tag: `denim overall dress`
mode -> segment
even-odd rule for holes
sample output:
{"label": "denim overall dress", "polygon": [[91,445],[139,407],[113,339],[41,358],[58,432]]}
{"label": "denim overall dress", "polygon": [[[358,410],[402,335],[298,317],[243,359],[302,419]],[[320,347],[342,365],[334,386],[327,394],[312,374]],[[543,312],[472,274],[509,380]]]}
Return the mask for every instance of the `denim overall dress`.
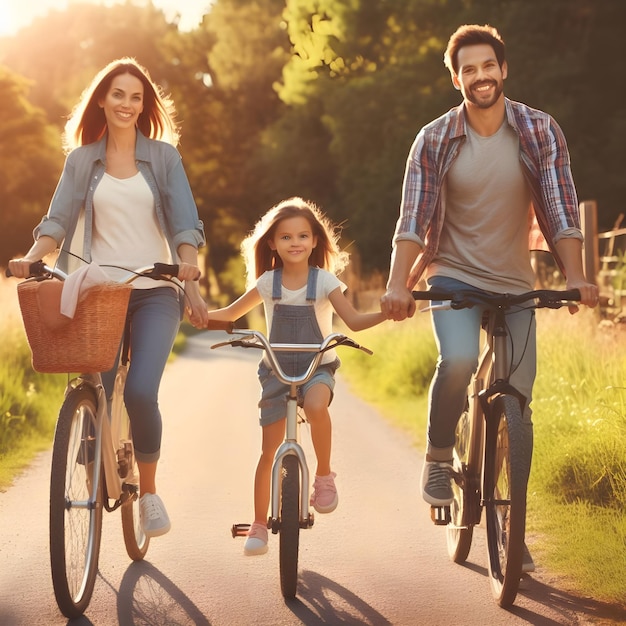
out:
{"label": "denim overall dress", "polygon": [[[320,344],[324,339],[317,320],[314,307],[316,296],[318,269],[311,267],[308,274],[306,292],[306,305],[286,305],[279,302],[282,296],[282,268],[275,270],[273,275],[272,298],[274,302],[272,324],[269,337],[271,343],[304,343]],[[258,372],[263,391],[259,406],[261,410],[261,424],[265,425],[285,417],[288,386],[278,380],[272,373],[265,361],[261,361]],[[290,376],[302,375],[314,358],[315,353],[282,351],[276,353],[277,360],[284,372]],[[320,365],[312,378],[304,385],[298,389],[298,399],[301,406],[304,393],[309,387],[320,382],[327,384],[332,391],[334,387],[334,372],[339,365],[339,359],[332,363]]]}

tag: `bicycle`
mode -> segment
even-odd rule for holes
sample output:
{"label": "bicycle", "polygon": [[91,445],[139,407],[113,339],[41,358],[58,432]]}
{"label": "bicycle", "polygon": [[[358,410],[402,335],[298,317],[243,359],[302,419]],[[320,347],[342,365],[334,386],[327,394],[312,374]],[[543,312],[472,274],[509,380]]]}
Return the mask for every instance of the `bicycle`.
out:
{"label": "bicycle", "polygon": [[431,518],[435,524],[447,526],[447,548],[450,558],[457,563],[464,563],[470,551],[474,526],[480,523],[482,510],[485,509],[488,556],[489,578],[494,599],[502,608],[512,605],[516,597],[522,573],[526,515],[526,493],[532,453],[532,435],[522,428],[522,416],[526,398],[511,385],[507,347],[508,331],[505,314],[514,307],[543,308],[559,308],[580,300],[580,291],[536,290],[517,295],[480,292],[471,290],[449,291],[434,289],[429,291],[412,291],[415,300],[431,300],[431,305],[422,310],[467,308],[477,305],[486,307],[482,326],[485,334],[478,367],[470,382],[465,408],[457,425],[452,470],[453,503],[449,506],[431,506]]}
{"label": "bicycle", "polygon": [[[325,352],[339,346],[346,346],[361,350],[371,355],[372,351],[360,345],[350,338],[340,333],[331,333],[319,344],[271,344],[265,335],[259,331],[247,329],[231,329],[229,333],[243,336],[212,345],[212,349],[225,346],[263,349],[274,373],[280,381],[289,386],[287,399],[285,439],[276,452],[272,466],[271,483],[271,513],[267,525],[273,534],[279,534],[279,567],[281,591],[284,598],[289,599],[295,597],[297,590],[299,539],[300,529],[310,529],[314,524],[314,515],[309,509],[309,472],[304,451],[300,443],[300,425],[305,420],[298,416],[297,388],[307,382],[314,374]],[[275,353],[282,351],[316,353],[305,372],[298,376],[288,376],[280,366]],[[246,536],[251,524],[234,524],[231,529],[233,538]]]}
{"label": "bicycle", "polygon": [[[39,261],[30,266],[31,279],[21,282],[18,289],[25,327],[33,355],[33,369],[48,373],[82,372],[69,380],[55,428],[51,466],[49,526],[51,570],[54,594],[59,608],[67,618],[79,617],[87,609],[93,593],[98,569],[103,513],[120,509],[124,542],[128,556],[134,561],[141,561],[147,553],[150,540],[143,532],[139,520],[139,474],[134,454],[130,422],[124,406],[123,395],[129,360],[129,326],[126,322],[126,310],[133,281],[140,276],[179,283],[172,278],[178,274],[178,265],[158,264],[130,272],[124,282],[94,287],[89,297],[79,304],[73,320],[65,325],[54,338],[51,355],[42,355],[42,351],[50,348],[50,337],[43,337],[36,290],[44,282],[50,283],[64,281],[66,274]],[[107,401],[100,373],[114,367],[122,336],[123,340],[110,407]],[[97,337],[93,357],[86,342],[101,333],[98,318],[103,316],[93,311],[98,301],[103,305],[106,318],[101,321],[107,338]],[[63,350],[69,340],[75,343],[73,348]],[[224,324],[212,323],[211,328],[223,328]],[[73,334],[80,335],[81,341],[74,341]],[[29,306],[34,295],[34,307]]]}

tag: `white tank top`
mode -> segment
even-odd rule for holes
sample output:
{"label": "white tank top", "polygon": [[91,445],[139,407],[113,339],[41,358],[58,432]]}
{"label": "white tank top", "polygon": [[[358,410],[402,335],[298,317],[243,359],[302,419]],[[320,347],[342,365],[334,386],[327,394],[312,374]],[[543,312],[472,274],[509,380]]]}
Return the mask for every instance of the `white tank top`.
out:
{"label": "white tank top", "polygon": [[[133,269],[151,265],[156,262],[171,263],[170,250],[157,218],[153,194],[141,173],[137,172],[134,176],[124,179],[119,179],[105,173],[94,194],[94,212],[92,254],[92,260],[101,265],[112,265]],[[151,288],[172,284],[148,279],[139,279],[133,282],[133,288]],[[121,270],[104,267],[105,272],[114,280],[118,280],[127,274]]]}

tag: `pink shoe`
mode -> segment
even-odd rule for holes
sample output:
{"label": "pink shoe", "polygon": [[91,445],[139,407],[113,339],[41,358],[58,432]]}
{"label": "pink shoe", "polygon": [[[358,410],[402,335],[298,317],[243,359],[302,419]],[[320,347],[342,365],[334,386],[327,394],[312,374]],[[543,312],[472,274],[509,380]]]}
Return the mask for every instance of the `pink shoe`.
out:
{"label": "pink shoe", "polygon": [[266,525],[255,521],[250,527],[244,547],[244,554],[249,556],[265,554],[268,550],[268,530]]}
{"label": "pink shoe", "polygon": [[338,499],[337,490],[334,481],[336,473],[332,472],[326,476],[315,476],[313,487],[313,492],[310,499],[310,503],[318,513],[329,513],[335,510],[338,504]]}

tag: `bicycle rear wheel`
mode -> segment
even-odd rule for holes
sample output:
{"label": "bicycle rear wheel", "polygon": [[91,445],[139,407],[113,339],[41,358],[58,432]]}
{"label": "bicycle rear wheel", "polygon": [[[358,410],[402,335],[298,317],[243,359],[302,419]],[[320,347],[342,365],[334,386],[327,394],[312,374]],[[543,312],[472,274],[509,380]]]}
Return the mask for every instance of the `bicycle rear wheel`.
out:
{"label": "bicycle rear wheel", "polygon": [[453,468],[456,478],[452,484],[454,500],[450,506],[450,522],[446,528],[448,554],[454,563],[464,563],[469,553],[473,535],[473,523],[470,519],[469,510],[470,504],[468,499],[472,497],[471,488],[472,479],[469,474],[468,457],[471,432],[471,428],[469,412],[465,409],[456,427],[456,439],[453,454]]}
{"label": "bicycle rear wheel", "polygon": [[79,386],[68,394],[62,407],[57,422],[53,447],[50,492],[50,555],[53,587],[58,606],[62,613],[69,618],[81,616],[90,602],[97,574],[102,525],[102,483],[100,479],[101,465],[96,466],[96,396],[94,390],[86,386]]}
{"label": "bicycle rear wheel", "polygon": [[295,597],[297,587],[300,517],[300,476],[298,458],[294,455],[288,455],[283,458],[282,467],[283,472],[281,486],[281,513],[279,543],[280,585],[283,597],[287,599]]}
{"label": "bicycle rear wheel", "polygon": [[514,396],[502,395],[494,401],[491,418],[487,422],[485,466],[485,506],[488,555],[491,587],[494,597],[500,606],[507,607],[514,602],[521,578],[526,514],[526,492],[532,453],[532,436],[522,422],[522,415],[519,402]]}

